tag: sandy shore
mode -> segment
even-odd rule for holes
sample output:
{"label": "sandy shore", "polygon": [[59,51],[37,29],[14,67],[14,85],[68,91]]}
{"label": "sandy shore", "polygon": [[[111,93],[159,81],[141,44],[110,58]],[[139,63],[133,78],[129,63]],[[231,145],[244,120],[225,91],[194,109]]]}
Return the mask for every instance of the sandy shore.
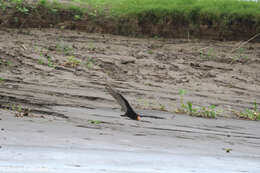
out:
{"label": "sandy shore", "polygon": [[[208,173],[223,172],[230,173],[245,172],[256,173],[260,171],[259,160],[260,162],[260,137],[258,133],[260,129],[259,123],[250,121],[218,119],[219,120],[208,120],[186,116],[173,116],[165,113],[155,112],[149,112],[166,119],[156,120],[149,118],[142,118],[147,122],[138,122],[120,118],[119,112],[107,109],[105,110],[90,110],[83,108],[79,109],[67,108],[59,108],[59,110],[69,117],[68,119],[51,117],[39,118],[18,118],[8,111],[1,111],[1,134],[0,141],[1,145],[0,154],[0,172],[32,172],[36,173],[47,172],[66,172],[70,173],[79,172],[132,172],[169,173],[173,171],[183,172],[203,172]],[[92,124],[89,119],[95,120],[102,119],[103,122],[99,124]]]}

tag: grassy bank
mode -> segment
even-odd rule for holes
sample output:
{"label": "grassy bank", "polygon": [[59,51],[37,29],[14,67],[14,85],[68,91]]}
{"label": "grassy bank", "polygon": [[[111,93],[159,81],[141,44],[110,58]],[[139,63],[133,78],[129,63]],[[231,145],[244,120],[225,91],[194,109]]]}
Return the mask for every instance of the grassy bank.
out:
{"label": "grassy bank", "polygon": [[27,1],[19,0],[8,1],[4,0],[0,0],[0,25],[10,27],[55,27],[84,30],[88,32],[97,32],[137,36],[179,37],[184,38],[190,37],[203,38],[210,38],[224,40],[232,40],[247,39],[260,32],[260,2],[231,0],[76,0],[64,3],[57,1],[48,2],[47,0],[41,0],[34,3],[28,3]]}

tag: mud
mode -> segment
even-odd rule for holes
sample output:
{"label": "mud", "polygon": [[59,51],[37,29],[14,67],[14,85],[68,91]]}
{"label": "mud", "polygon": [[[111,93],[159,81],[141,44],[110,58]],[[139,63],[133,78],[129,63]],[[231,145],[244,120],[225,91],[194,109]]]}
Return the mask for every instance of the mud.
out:
{"label": "mud", "polygon": [[1,79],[0,88],[0,104],[2,108],[11,108],[10,104],[19,105],[23,108],[29,108],[32,113],[59,116],[64,116],[51,108],[53,106],[62,106],[96,108],[118,108],[118,104],[104,91],[104,83],[110,82],[128,98],[135,108],[144,109],[166,110],[173,113],[181,104],[180,89],[184,89],[188,92],[183,98],[183,102],[191,101],[194,106],[201,106],[216,105],[218,109],[223,111],[220,116],[233,117],[232,110],[239,111],[252,106],[253,101],[260,104],[260,78],[259,74],[260,62],[260,43],[248,43],[241,46],[241,42],[226,42],[178,39],[142,39],[108,35],[92,34],[67,30],[56,30],[48,29],[44,30],[31,29],[25,30],[1,29],[0,34],[0,75]]}
{"label": "mud", "polygon": [[[104,109],[73,108],[68,107],[57,106],[52,108],[56,111],[61,113],[70,118],[62,118],[50,116],[40,117],[15,117],[13,112],[0,110],[1,119],[0,123],[1,129],[0,142],[1,146],[0,151],[0,170],[3,172],[13,173],[34,172],[38,173],[51,172],[57,172],[74,173],[84,172],[141,173],[146,172],[157,173],[161,172],[166,173],[170,173],[176,170],[181,173],[203,172],[212,173],[216,173],[223,172],[227,173],[246,172],[255,173],[259,172],[260,148],[259,123],[255,121],[236,120],[223,118],[217,119],[206,119],[187,116],[176,116],[172,117],[172,114],[155,111],[143,111],[144,114],[155,114],[163,119],[142,118],[150,122],[128,120],[120,117],[120,112],[108,108]],[[90,120],[101,121],[98,123],[91,123]]]}

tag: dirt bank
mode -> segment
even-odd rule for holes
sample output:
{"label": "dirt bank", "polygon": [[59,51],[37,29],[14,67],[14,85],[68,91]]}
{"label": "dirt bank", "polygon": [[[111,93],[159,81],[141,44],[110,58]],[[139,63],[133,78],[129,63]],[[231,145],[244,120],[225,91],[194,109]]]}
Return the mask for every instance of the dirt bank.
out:
{"label": "dirt bank", "polygon": [[[207,6],[203,2],[200,4],[184,4],[180,1],[179,7],[173,7],[169,8],[161,4],[152,4],[151,7],[147,3],[139,6],[148,6],[147,9],[135,9],[139,7],[128,7],[132,2],[124,2],[112,5],[108,2],[98,3],[83,3],[72,1],[50,1],[46,0],[38,1],[8,1],[2,0],[0,3],[0,27],[19,28],[58,28],[78,30],[95,33],[115,34],[119,35],[143,37],[186,38],[212,39],[225,41],[234,40],[247,40],[252,37],[257,35],[254,40],[260,42],[259,31],[260,20],[257,7],[259,4],[252,2],[234,2],[232,1],[222,2]],[[234,8],[229,10],[225,8],[231,6]]]}
{"label": "dirt bank", "polygon": [[45,29],[25,29],[21,30],[11,29],[1,29],[0,34],[0,75],[1,79],[0,88],[0,104],[2,108],[8,108],[19,109],[13,107],[30,108],[31,113],[64,116],[48,106],[97,107],[119,107],[104,90],[104,83],[108,80],[122,92],[136,108],[164,110],[173,112],[181,105],[180,89],[184,89],[188,92],[183,98],[184,102],[191,101],[194,105],[204,106],[215,105],[224,112],[219,116],[233,117],[231,110],[242,110],[251,106],[254,101],[260,105],[260,78],[259,74],[260,64],[260,43],[249,43],[239,47],[240,42],[225,42],[178,39],[141,39],[108,35],[94,34],[67,30]]}

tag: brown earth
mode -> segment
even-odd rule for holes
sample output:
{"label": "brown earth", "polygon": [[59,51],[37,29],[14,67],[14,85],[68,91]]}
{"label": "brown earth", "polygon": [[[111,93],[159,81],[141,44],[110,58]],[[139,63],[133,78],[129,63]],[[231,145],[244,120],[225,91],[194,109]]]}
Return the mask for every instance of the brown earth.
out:
{"label": "brown earth", "polygon": [[128,98],[135,108],[148,109],[165,109],[173,113],[181,104],[179,90],[184,89],[188,92],[184,97],[184,102],[190,101],[196,106],[202,106],[215,105],[224,112],[219,116],[233,117],[231,110],[242,110],[252,106],[253,102],[260,104],[260,43],[223,42],[215,41],[177,39],[142,39],[108,35],[92,34],[77,31],[48,29],[25,29],[21,30],[13,29],[0,29],[0,104],[2,108],[11,108],[19,105],[23,108],[30,108],[31,113],[61,116],[65,116],[50,107],[57,106],[84,107],[95,108],[100,107],[104,108],[119,107],[104,89],[104,84],[109,81]]}

